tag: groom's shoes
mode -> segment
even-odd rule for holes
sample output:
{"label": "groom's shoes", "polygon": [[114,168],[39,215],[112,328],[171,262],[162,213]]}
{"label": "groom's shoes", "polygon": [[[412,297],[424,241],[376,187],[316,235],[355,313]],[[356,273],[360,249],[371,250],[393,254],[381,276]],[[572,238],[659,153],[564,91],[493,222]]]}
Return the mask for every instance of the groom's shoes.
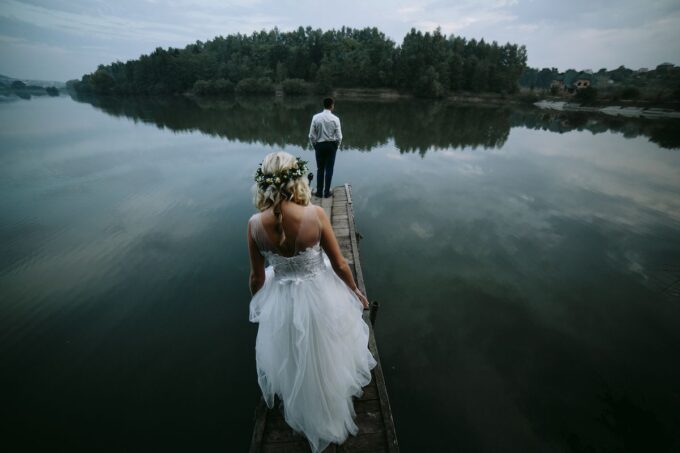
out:
{"label": "groom's shoes", "polygon": [[333,195],[332,194],[331,192],[327,192],[323,193],[319,191],[316,191],[312,193],[313,196],[319,198],[329,198]]}

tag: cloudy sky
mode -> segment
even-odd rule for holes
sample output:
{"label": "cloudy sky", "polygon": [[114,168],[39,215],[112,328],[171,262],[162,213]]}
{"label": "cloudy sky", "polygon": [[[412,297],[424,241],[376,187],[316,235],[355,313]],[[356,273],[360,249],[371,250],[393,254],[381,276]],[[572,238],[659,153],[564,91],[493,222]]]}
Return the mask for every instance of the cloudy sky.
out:
{"label": "cloudy sky", "polygon": [[237,32],[247,33],[276,26],[281,30],[291,30],[300,25],[326,29],[345,25],[353,27],[377,26],[398,44],[412,26],[425,31],[440,27],[444,33],[527,45],[529,66],[585,69],[614,68],[622,64],[632,68],[653,67],[662,62],[680,63],[680,0],[457,0],[439,1],[417,0],[314,0],[0,0],[0,74],[13,77],[64,81],[94,70],[98,64],[134,58],[159,46],[183,47],[188,43]]}

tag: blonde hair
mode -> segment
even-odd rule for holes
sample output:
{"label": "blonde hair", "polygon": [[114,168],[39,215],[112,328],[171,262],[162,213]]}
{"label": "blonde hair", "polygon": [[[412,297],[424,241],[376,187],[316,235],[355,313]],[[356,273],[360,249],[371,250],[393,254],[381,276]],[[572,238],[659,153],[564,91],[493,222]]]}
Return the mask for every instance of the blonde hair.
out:
{"label": "blonde hair", "polygon": [[[261,212],[273,207],[273,212],[276,218],[276,223],[275,227],[276,231],[281,237],[278,245],[282,245],[285,240],[285,234],[282,227],[283,214],[281,210],[281,203],[285,200],[291,201],[299,205],[305,206],[308,205],[311,199],[311,190],[306,175],[304,175],[296,179],[292,179],[280,187],[272,184],[267,186],[265,190],[256,183],[254,187],[255,194],[254,203],[257,209]],[[266,155],[261,165],[262,171],[265,175],[273,175],[293,168],[297,168],[297,158],[286,152],[276,152]]]}

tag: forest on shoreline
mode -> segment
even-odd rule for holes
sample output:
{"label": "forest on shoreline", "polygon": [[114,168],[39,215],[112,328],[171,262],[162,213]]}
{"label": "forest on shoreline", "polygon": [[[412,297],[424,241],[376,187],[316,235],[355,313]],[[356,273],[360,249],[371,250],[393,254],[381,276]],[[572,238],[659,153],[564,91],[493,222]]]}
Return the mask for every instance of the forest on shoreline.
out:
{"label": "forest on shoreline", "polygon": [[526,66],[527,56],[526,47],[515,44],[470,40],[454,35],[446,36],[439,30],[424,33],[413,28],[398,45],[375,27],[357,29],[345,27],[325,31],[300,26],[296,31],[282,32],[276,29],[245,34],[237,33],[187,45],[184,49],[157,47],[152,53],[133,60],[102,65],[95,71],[69,83],[69,87],[80,93],[113,94],[177,94],[189,92],[212,95],[236,93],[251,94],[274,94],[276,84],[287,94],[328,93],[339,87],[372,88],[390,88],[421,97],[442,97],[448,93],[461,91],[474,92],[516,93],[519,89],[518,81]]}
{"label": "forest on shoreline", "polygon": [[[627,102],[660,105],[674,105],[680,102],[680,67],[665,63],[651,70],[634,70],[621,66],[613,71],[602,68],[598,71],[569,69],[561,73],[555,68],[532,68],[527,66],[527,49],[523,46],[509,43],[503,44],[442,34],[440,29],[425,33],[412,28],[398,45],[375,27],[324,30],[300,27],[295,31],[281,32],[277,28],[246,34],[232,34],[190,44],[183,48],[157,48],[151,53],[129,61],[100,65],[97,70],[67,83],[68,88],[81,94],[149,95],[190,94],[209,97],[237,94],[271,95],[277,92],[289,95],[330,94],[337,89],[356,89],[365,92],[381,90],[427,98],[440,98],[453,95],[473,96],[484,94],[505,97],[523,91],[518,97],[522,102],[533,103],[541,97],[571,99],[587,105]],[[556,80],[568,81],[586,78],[591,83],[587,89],[556,92],[554,84]]]}

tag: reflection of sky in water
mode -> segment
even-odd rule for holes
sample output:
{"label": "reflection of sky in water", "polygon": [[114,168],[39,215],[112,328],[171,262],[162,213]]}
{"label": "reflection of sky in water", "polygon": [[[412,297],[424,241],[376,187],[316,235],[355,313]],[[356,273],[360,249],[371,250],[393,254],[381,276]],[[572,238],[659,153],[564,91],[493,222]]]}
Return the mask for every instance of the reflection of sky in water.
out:
{"label": "reflection of sky in water", "polygon": [[[661,449],[673,440],[677,444],[680,371],[674,360],[680,351],[680,303],[662,296],[654,282],[661,267],[677,263],[680,256],[680,155],[639,137],[628,139],[617,133],[551,132],[514,126],[500,148],[435,149],[403,130],[400,140],[427,153],[400,153],[393,138],[364,136],[372,152],[343,151],[338,154],[334,183],[352,182],[369,296],[382,302],[377,333],[402,448],[409,451],[426,437],[434,450],[452,444],[464,450],[491,451],[515,444],[525,450],[634,447],[642,440]],[[16,422],[47,433],[66,432],[68,440],[89,442],[117,425],[129,435],[118,437],[117,446],[155,444],[145,428],[150,424],[172,445],[224,445],[228,439],[247,445],[256,392],[253,350],[255,327],[247,324],[247,257],[244,245],[245,223],[251,212],[251,176],[262,156],[278,147],[223,140],[196,132],[176,132],[109,116],[90,106],[61,98],[0,105],[0,126],[4,144],[0,160],[0,286],[2,290],[0,350],[10,365],[2,383],[16,389]],[[312,153],[289,144],[287,150],[313,160]],[[211,112],[210,124],[220,124],[220,111]],[[638,426],[625,432],[607,424]],[[463,131],[455,137],[477,136]]]}
{"label": "reflection of sky in water", "polygon": [[[678,402],[678,368],[671,358],[679,353],[679,304],[662,299],[650,286],[650,276],[664,265],[677,263],[680,252],[679,223],[680,159],[676,152],[659,149],[645,140],[574,132],[562,135],[515,128],[502,150],[430,152],[425,159],[398,154],[388,144],[381,162],[364,162],[347,173],[382,169],[354,184],[366,277],[372,296],[384,301],[378,333],[398,420],[414,426],[425,417],[432,431],[450,432],[462,449],[499,450],[509,443],[544,450],[571,442],[608,447],[624,441],[631,445],[652,435],[661,447],[673,429],[673,414]],[[612,433],[596,420],[606,412],[606,392],[616,395],[612,408],[624,397],[645,408],[639,412],[619,410],[612,415],[618,423],[629,422],[642,425],[629,433]],[[423,431],[402,435],[414,444]],[[379,158],[375,151],[365,159]]]}

